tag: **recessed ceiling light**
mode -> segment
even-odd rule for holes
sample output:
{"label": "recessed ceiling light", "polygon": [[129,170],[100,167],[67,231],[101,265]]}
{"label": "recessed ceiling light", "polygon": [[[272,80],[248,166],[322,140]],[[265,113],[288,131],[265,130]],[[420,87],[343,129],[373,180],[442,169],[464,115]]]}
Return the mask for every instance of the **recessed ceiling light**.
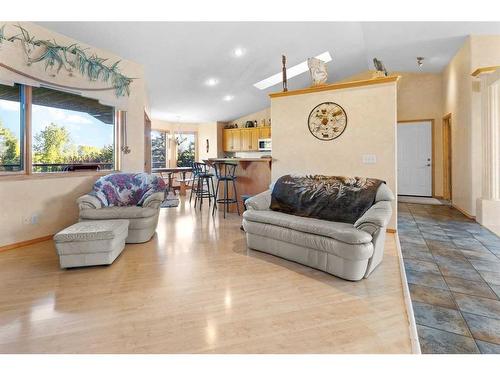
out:
{"label": "recessed ceiling light", "polygon": [[236,57],[240,57],[244,55],[245,54],[245,50],[243,48],[239,47],[234,49],[233,53]]}
{"label": "recessed ceiling light", "polygon": [[[255,87],[262,90],[275,85],[282,82],[282,73],[280,72],[254,84]],[[287,69],[287,78],[289,79],[296,76],[301,74],[309,70],[306,59],[306,61],[300,63]],[[331,54],[327,51],[315,57],[320,60],[324,61],[326,63],[332,61]]]}
{"label": "recessed ceiling light", "polygon": [[210,78],[206,80],[205,83],[208,86],[214,86],[218,84],[219,82],[220,81],[216,78]]}
{"label": "recessed ceiling light", "polygon": [[235,98],[234,97],[233,95],[227,95],[223,97],[223,100],[226,101],[231,101]]}

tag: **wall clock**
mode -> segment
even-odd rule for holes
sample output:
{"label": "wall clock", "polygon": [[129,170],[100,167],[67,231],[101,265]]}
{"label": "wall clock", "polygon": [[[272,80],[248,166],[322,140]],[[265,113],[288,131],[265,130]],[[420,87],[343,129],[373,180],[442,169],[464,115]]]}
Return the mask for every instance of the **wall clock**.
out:
{"label": "wall clock", "polygon": [[328,141],[337,138],[345,131],[347,124],[347,115],[343,108],[339,105],[333,102],[324,102],[313,108],[309,115],[308,122],[308,126],[310,131],[313,136],[321,140]]}

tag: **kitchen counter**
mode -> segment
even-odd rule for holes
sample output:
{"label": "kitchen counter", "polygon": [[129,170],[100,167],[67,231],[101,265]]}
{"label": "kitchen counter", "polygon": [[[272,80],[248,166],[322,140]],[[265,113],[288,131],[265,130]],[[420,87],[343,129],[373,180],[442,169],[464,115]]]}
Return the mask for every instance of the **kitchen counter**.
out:
{"label": "kitchen counter", "polygon": [[[220,162],[237,163],[236,171],[235,172],[237,177],[236,182],[236,186],[240,208],[240,212],[243,212],[243,203],[241,197],[243,195],[255,195],[268,189],[271,182],[271,174],[272,158],[209,158],[207,163],[214,162]],[[224,193],[223,191],[224,185],[221,183],[219,187],[219,192],[222,197]],[[231,185],[228,190],[228,194],[231,198],[233,195],[233,190]],[[232,204],[230,208],[230,212],[236,212],[236,205]]]}
{"label": "kitchen counter", "polygon": [[211,161],[215,161],[234,162],[271,162],[272,160],[272,158],[210,158],[207,160]]}

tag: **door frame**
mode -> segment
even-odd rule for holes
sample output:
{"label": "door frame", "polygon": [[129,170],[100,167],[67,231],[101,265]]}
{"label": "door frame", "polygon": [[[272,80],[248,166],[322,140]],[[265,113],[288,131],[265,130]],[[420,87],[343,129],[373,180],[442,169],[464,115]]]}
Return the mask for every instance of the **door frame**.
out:
{"label": "door frame", "polygon": [[452,191],[452,113],[449,113],[442,117],[442,137],[443,145],[442,143],[443,151],[443,199],[451,201],[453,196]]}
{"label": "door frame", "polygon": [[[435,119],[416,119],[414,120],[398,120],[396,125],[402,125],[402,126],[419,122],[431,122],[431,194],[435,199],[435,141],[434,133],[435,127]],[[397,140],[397,134],[396,137]]]}

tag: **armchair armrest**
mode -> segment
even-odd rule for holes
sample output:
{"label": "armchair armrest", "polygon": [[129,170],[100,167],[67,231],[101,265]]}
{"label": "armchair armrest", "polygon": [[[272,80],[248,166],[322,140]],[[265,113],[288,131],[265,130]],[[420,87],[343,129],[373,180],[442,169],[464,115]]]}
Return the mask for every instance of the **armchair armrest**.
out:
{"label": "armchair armrest", "polygon": [[372,235],[378,230],[386,227],[391,217],[392,213],[391,201],[379,201],[366,211],[364,215],[361,217],[354,223],[354,227],[369,233]]}
{"label": "armchair armrest", "polygon": [[100,200],[94,196],[87,194],[82,196],[77,199],[77,203],[79,208],[79,210],[90,209],[98,209],[102,207],[102,204]]}
{"label": "armchair armrest", "polygon": [[156,192],[151,195],[145,199],[142,205],[142,207],[144,207],[155,208],[155,209],[159,208],[165,197],[165,193],[163,192]]}
{"label": "armchair armrest", "polygon": [[268,210],[270,209],[271,199],[271,190],[267,190],[254,196],[250,198],[245,201],[245,205],[248,210]]}

